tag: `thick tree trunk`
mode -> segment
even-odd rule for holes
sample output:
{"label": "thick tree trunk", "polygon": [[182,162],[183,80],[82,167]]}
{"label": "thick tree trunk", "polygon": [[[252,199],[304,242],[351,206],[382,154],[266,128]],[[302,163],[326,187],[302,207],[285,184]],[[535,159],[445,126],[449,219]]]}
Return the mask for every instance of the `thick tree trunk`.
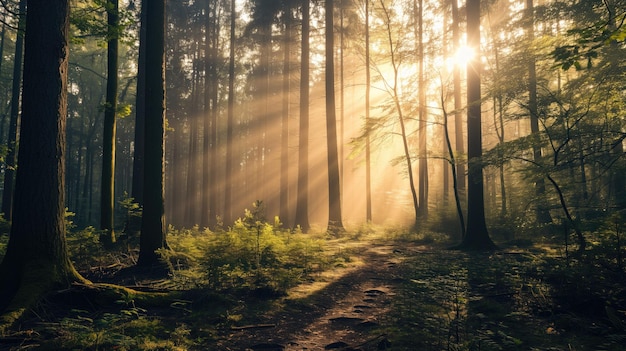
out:
{"label": "thick tree trunk", "polygon": [[165,124],[165,69],[164,50],[165,28],[165,0],[151,0],[147,6],[146,65],[146,103],[144,185],[144,206],[142,220],[140,240],[140,251],[138,265],[153,265],[159,260],[156,250],[167,247],[166,240],[166,229],[164,208]]}
{"label": "thick tree trunk", "polygon": [[28,30],[25,37],[25,49],[21,135],[22,144],[19,151],[19,166],[16,176],[13,225],[5,257],[0,265],[0,311],[4,312],[0,324],[0,333],[17,319],[46,292],[52,289],[68,287],[72,282],[85,281],[75,270],[68,256],[65,237],[65,181],[65,133],[67,109],[67,91],[69,16],[69,1],[30,0],[27,14]]}
{"label": "thick tree trunk", "polygon": [[460,247],[472,250],[491,250],[495,248],[495,244],[490,239],[486,225],[484,207],[483,169],[481,160],[482,154],[481,87],[480,69],[481,71],[480,56],[480,0],[467,0],[467,43],[476,53],[475,58],[468,63],[467,70],[468,132],[468,153],[469,171],[468,175],[467,222],[467,230]]}

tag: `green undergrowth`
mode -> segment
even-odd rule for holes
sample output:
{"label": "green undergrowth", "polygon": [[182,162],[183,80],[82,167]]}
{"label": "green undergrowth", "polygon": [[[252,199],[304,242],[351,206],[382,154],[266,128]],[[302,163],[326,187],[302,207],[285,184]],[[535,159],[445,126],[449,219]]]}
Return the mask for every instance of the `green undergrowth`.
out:
{"label": "green undergrowth", "polygon": [[389,335],[394,350],[622,350],[626,340],[626,297],[624,272],[615,261],[602,256],[611,251],[596,241],[585,256],[577,259],[567,258],[550,250],[542,252],[541,248],[489,254],[472,254],[446,250],[420,251],[406,258],[402,265],[402,282],[400,291],[385,324],[389,326],[383,331]]}
{"label": "green undergrowth", "polygon": [[267,222],[262,215],[262,208],[255,206],[230,228],[211,230],[196,227],[188,229],[168,228],[168,249],[158,251],[169,274],[152,278],[143,276],[143,271],[134,268],[137,256],[135,237],[118,242],[115,250],[104,250],[99,242],[99,232],[92,227],[78,229],[73,227],[69,217],[68,248],[76,268],[95,282],[103,280],[109,283],[142,287],[148,292],[137,296],[125,293],[104,295],[98,292],[99,287],[106,290],[113,285],[101,284],[94,286],[74,287],[60,294],[54,294],[37,306],[19,328],[3,337],[16,342],[14,350],[31,347],[47,350],[205,350],[207,345],[218,345],[222,336],[218,335],[220,330],[228,330],[230,326],[246,324],[275,307],[274,303],[292,287],[320,279],[324,272],[350,264],[358,246],[356,239],[364,233],[348,232],[338,235],[330,235],[324,232],[303,233],[284,229],[278,220]]}

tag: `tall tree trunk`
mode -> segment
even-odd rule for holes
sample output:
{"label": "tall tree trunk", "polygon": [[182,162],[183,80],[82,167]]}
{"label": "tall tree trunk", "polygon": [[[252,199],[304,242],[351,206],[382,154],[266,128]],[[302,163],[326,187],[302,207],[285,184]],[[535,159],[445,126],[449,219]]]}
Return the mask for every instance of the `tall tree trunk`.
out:
{"label": "tall tree trunk", "polygon": [[419,0],[419,5],[414,1],[414,8],[418,9],[417,17],[418,21],[418,61],[419,109],[418,113],[419,125],[418,129],[419,147],[419,171],[418,192],[419,214],[422,219],[426,219],[428,215],[428,190],[429,185],[428,180],[427,138],[427,120],[426,95],[426,83],[424,75],[424,63],[425,57],[424,53],[423,32],[423,12],[424,0]]}
{"label": "tall tree trunk", "polygon": [[4,187],[2,201],[2,214],[6,220],[11,221],[13,212],[13,197],[15,177],[15,172],[17,164],[18,133],[20,100],[21,92],[22,60],[24,41],[25,23],[25,19],[27,0],[20,0],[18,11],[20,17],[18,22],[17,35],[15,46],[11,106],[8,138],[7,145],[7,152],[5,170]]}
{"label": "tall tree trunk", "polygon": [[[2,23],[2,28],[0,34],[0,57],[4,57],[4,51],[7,26],[5,23]],[[0,125],[0,144],[4,144],[4,126],[6,121],[7,115],[8,114],[3,113],[1,114]],[[2,62],[5,60],[0,60],[0,70],[1,72]]]}
{"label": "tall tree trunk", "polygon": [[224,223],[228,224],[232,223],[232,196],[233,152],[233,143],[234,111],[235,93],[234,89],[235,73],[235,44],[236,40],[235,36],[236,20],[235,0],[231,0],[230,36],[229,65],[228,72],[229,72],[228,95],[228,111],[226,137],[226,150],[225,173],[224,196],[224,210],[223,219]]}
{"label": "tall tree trunk", "polygon": [[214,185],[215,181],[217,164],[216,155],[216,140],[213,133],[216,121],[216,116],[213,109],[217,101],[213,99],[213,93],[217,88],[217,79],[215,70],[217,49],[216,18],[217,4],[213,2],[208,1],[206,10],[205,33],[205,67],[203,124],[202,184],[203,192],[201,195],[201,209],[200,224],[202,227],[213,228],[215,224],[215,195],[216,188]]}
{"label": "tall tree trunk", "polygon": [[27,14],[28,29],[25,38],[23,97],[21,132],[22,145],[19,150],[19,166],[16,176],[14,211],[11,233],[6,252],[0,267],[0,313],[6,312],[0,320],[0,334],[12,324],[45,293],[53,289],[62,289],[77,281],[86,282],[74,269],[67,250],[65,235],[65,133],[67,110],[67,82],[69,41],[69,0],[30,0]]}
{"label": "tall tree trunk", "polygon": [[370,19],[370,12],[369,7],[370,0],[365,0],[365,67],[366,65],[365,107],[366,142],[365,149],[365,171],[366,175],[365,179],[366,193],[366,218],[367,222],[372,222],[373,218],[372,213],[371,173],[371,155],[370,132],[370,115],[371,83],[370,40],[370,29],[369,25]]}
{"label": "tall tree trunk", "polygon": [[328,231],[335,234],[344,230],[342,220],[341,197],[341,184],[340,179],[337,140],[336,111],[334,85],[335,81],[334,74],[334,0],[326,0],[325,5],[326,33],[325,31],[326,47],[326,68],[325,73],[326,103],[326,109],[328,168],[329,206]]}
{"label": "tall tree trunk", "polygon": [[[195,50],[191,85],[192,89],[191,94],[191,106],[190,110],[191,114],[188,117],[190,128],[189,135],[190,145],[188,153],[187,182],[187,188],[185,205],[186,226],[191,227],[198,224],[198,214],[201,207],[201,200],[199,196],[203,194],[202,183],[199,178],[202,167],[202,155],[199,141],[200,137],[200,110],[200,74],[198,64],[200,55],[199,51],[201,46],[195,44],[191,50]],[[198,33],[193,33],[196,37],[196,43],[200,42]]]}
{"label": "tall tree trunk", "polygon": [[402,105],[401,105],[398,86],[399,82],[399,62],[397,61],[396,52],[392,38],[392,32],[390,14],[383,0],[380,1],[383,11],[386,17],[385,21],[387,38],[389,47],[391,66],[393,70],[393,83],[391,87],[392,91],[391,93],[394,101],[394,106],[397,113],[400,127],[404,154],[403,156],[406,163],[407,171],[412,198],[415,217],[414,227],[417,227],[420,214],[419,209],[419,204],[417,190],[415,184],[413,168],[413,163],[409,146],[408,135]]}
{"label": "tall tree trunk", "polygon": [[456,169],[456,159],[455,154],[452,147],[448,125],[448,115],[446,109],[445,100],[442,92],[441,103],[443,115],[443,127],[444,139],[446,146],[446,151],[449,157],[449,161],[452,175],[454,196],[456,209],[461,231],[461,238],[465,238],[466,236],[465,218],[462,210],[462,206],[457,182]]}
{"label": "tall tree trunk", "polygon": [[[537,97],[536,63],[533,55],[528,61],[528,71],[529,77],[528,81],[529,103],[528,107],[530,119],[531,134],[537,135],[539,132]],[[548,223],[553,222],[545,201],[545,183],[542,176],[535,181],[535,194],[537,198],[535,209],[536,218],[538,223]],[[527,26],[528,37],[530,41],[534,40],[534,11],[533,0],[526,0],[526,8],[528,19]],[[542,154],[541,146],[537,143],[533,143],[533,158],[535,162],[541,162]]]}
{"label": "tall tree trunk", "polygon": [[467,0],[467,45],[475,51],[475,58],[467,63],[467,71],[468,131],[468,154],[469,170],[468,174],[467,223],[467,232],[460,247],[475,250],[490,250],[495,248],[495,244],[491,240],[488,233],[485,218],[484,203],[483,170],[481,158],[482,154],[481,90],[480,35],[480,0]]}
{"label": "tall tree trunk", "polygon": [[146,38],[146,30],[147,0],[141,0],[139,51],[138,62],[135,119],[134,149],[133,166],[132,196],[139,205],[143,207],[143,190],[144,158],[145,136],[145,92],[146,88],[145,84]]}
{"label": "tall tree trunk", "polygon": [[210,210],[210,218],[209,223],[214,226],[217,225],[218,204],[219,192],[219,184],[223,184],[219,180],[218,171],[221,164],[219,154],[218,121],[219,112],[218,97],[220,83],[218,79],[218,51],[220,43],[219,38],[220,18],[217,14],[217,9],[214,9],[214,12],[211,31],[213,39],[211,54],[211,63],[210,76],[212,79],[211,83],[210,96],[211,105],[210,110],[211,125],[210,134],[211,145],[210,160],[210,184],[208,188],[210,192],[209,206]]}
{"label": "tall tree trunk", "polygon": [[104,113],[102,172],[101,180],[100,227],[104,232],[101,236],[101,241],[106,245],[110,245],[115,242],[114,221],[115,193],[114,195],[115,165],[116,127],[117,93],[118,93],[118,47],[119,17],[118,0],[107,0],[107,23],[108,27],[107,54],[107,75],[106,98]]}
{"label": "tall tree trunk", "polygon": [[[133,160],[132,171],[131,196],[141,209],[143,206],[143,196],[144,158],[145,136],[145,89],[145,66],[146,54],[145,50],[146,32],[146,12],[147,0],[141,0],[140,21],[138,57],[136,96],[135,119]],[[131,216],[126,226],[126,230],[131,233],[139,232],[141,227],[141,219],[136,216]]]}
{"label": "tall tree trunk", "polygon": [[290,106],[291,51],[292,31],[293,31],[291,7],[287,6],[285,10],[285,20],[283,50],[283,66],[282,89],[282,107],[281,130],[281,144],[280,148],[281,152],[280,160],[280,192],[279,217],[286,228],[290,228],[289,203],[289,123]]}
{"label": "tall tree trunk", "polygon": [[165,165],[165,65],[164,50],[165,28],[165,0],[151,0],[147,6],[146,53],[146,119],[145,123],[144,204],[141,229],[140,242],[139,265],[152,265],[158,263],[158,257],[156,250],[167,247],[166,240],[166,229],[164,205]]}
{"label": "tall tree trunk", "polygon": [[[455,146],[457,157],[461,157],[465,152],[463,132],[462,108],[463,104],[461,90],[461,68],[459,65],[455,65],[453,72],[454,104],[454,110],[455,122],[454,126],[455,132]],[[457,0],[451,0],[452,8],[452,36],[454,51],[457,52],[460,47],[460,31],[459,27],[460,19]],[[456,162],[457,185],[458,191],[462,201],[466,198],[466,168],[464,162]]]}
{"label": "tall tree trunk", "polygon": [[300,103],[299,140],[298,155],[298,178],[297,197],[295,221],[295,226],[300,228],[305,234],[310,228],[308,213],[308,194],[309,190],[308,179],[308,158],[309,126],[309,63],[310,45],[309,41],[310,31],[310,25],[309,0],[301,0],[302,22],[302,27],[301,34],[302,36],[301,49]]}

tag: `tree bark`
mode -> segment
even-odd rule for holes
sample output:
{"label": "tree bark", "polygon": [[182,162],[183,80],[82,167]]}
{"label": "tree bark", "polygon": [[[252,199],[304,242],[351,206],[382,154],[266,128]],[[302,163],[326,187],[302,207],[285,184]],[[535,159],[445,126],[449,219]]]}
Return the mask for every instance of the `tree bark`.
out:
{"label": "tree bark", "polygon": [[228,114],[227,119],[226,142],[225,180],[224,189],[224,203],[223,222],[228,224],[232,223],[232,201],[233,147],[233,137],[235,98],[234,84],[235,78],[235,46],[236,40],[235,36],[236,22],[236,15],[235,0],[231,0],[230,35],[229,66],[228,71],[229,75],[228,92]]}
{"label": "tree bark", "polygon": [[135,114],[134,154],[133,161],[133,169],[132,196],[137,203],[141,206],[143,205],[143,183],[144,161],[145,133],[145,92],[146,88],[145,83],[146,39],[146,19],[147,11],[146,9],[148,1],[141,1],[140,30],[137,81],[137,86]]}
{"label": "tree bark", "polygon": [[[537,97],[537,89],[536,66],[534,55],[528,62],[528,72],[529,76],[528,81],[529,105],[528,105],[530,120],[531,134],[538,134],[539,132]],[[549,223],[553,221],[545,203],[545,183],[542,177],[535,181],[535,194],[537,198],[535,209],[536,218],[538,223]],[[528,19],[528,28],[527,28],[529,40],[534,40],[534,11],[533,0],[526,0],[526,7]],[[533,147],[533,158],[535,162],[540,162],[542,155],[542,151],[540,146],[535,144]]]}
{"label": "tree bark", "polygon": [[365,69],[366,80],[365,93],[365,122],[366,128],[365,165],[366,206],[366,218],[367,222],[373,222],[372,207],[371,178],[371,151],[370,128],[370,110],[371,86],[370,37],[370,30],[369,26],[370,18],[370,12],[369,7],[370,0],[365,0],[365,62],[366,60]]}
{"label": "tree bark", "polygon": [[[454,103],[454,111],[455,121],[454,125],[455,133],[455,146],[457,158],[461,157],[465,152],[463,132],[462,109],[463,104],[461,90],[461,71],[459,66],[455,65],[453,73]],[[452,8],[452,38],[454,45],[454,50],[457,51],[460,46],[460,34],[459,25],[460,21],[457,0],[451,0]],[[466,198],[466,170],[465,163],[461,161],[456,163],[457,184],[458,192],[462,201]]]}
{"label": "tree bark", "polygon": [[301,8],[302,10],[302,28],[301,59],[300,96],[300,113],[298,158],[298,178],[295,226],[300,228],[305,234],[310,228],[308,213],[308,158],[309,126],[309,60],[310,46],[309,39],[310,25],[309,0],[302,0]]}
{"label": "tree bark", "polygon": [[341,186],[339,170],[336,117],[334,67],[334,0],[326,0],[325,5],[326,30],[325,34],[326,44],[326,68],[325,73],[326,105],[327,145],[328,178],[329,194],[329,208],[328,231],[335,234],[344,230],[342,221],[341,196]]}
{"label": "tree bark", "polygon": [[468,153],[469,171],[468,175],[467,222],[466,234],[461,244],[462,248],[473,250],[493,250],[495,246],[488,234],[485,218],[484,205],[483,169],[481,160],[482,154],[481,87],[480,40],[480,0],[467,0],[467,45],[475,51],[475,58],[467,63],[467,85],[468,119],[467,123],[468,135]]}
{"label": "tree bark", "polygon": [[[419,0],[418,11],[417,15],[418,21],[418,70],[419,108],[418,113],[419,125],[418,129],[419,147],[418,153],[419,159],[418,163],[419,167],[418,194],[419,212],[420,218],[424,220],[428,218],[428,192],[429,188],[428,175],[427,142],[427,120],[426,91],[426,85],[424,69],[424,58],[423,27],[423,14],[424,0]],[[418,7],[416,5],[414,0],[414,7]]]}
{"label": "tree bark", "polygon": [[19,4],[18,13],[20,17],[18,22],[17,35],[15,46],[15,51],[13,71],[12,93],[9,126],[7,145],[7,151],[4,182],[4,187],[2,201],[2,213],[7,221],[11,221],[13,210],[13,199],[15,176],[15,172],[17,164],[18,133],[20,100],[21,92],[22,68],[22,62],[24,41],[25,21],[24,17],[26,12],[27,0],[21,0]]}
{"label": "tree bark", "polygon": [[156,250],[167,247],[166,240],[166,229],[164,208],[165,134],[165,67],[164,50],[165,28],[165,0],[152,0],[147,4],[146,53],[146,119],[145,123],[144,204],[141,229],[140,242],[139,265],[152,265],[158,263],[158,257]]}
{"label": "tree bark", "polygon": [[115,198],[114,194],[115,172],[116,119],[118,84],[118,45],[119,19],[118,0],[107,0],[107,22],[108,26],[107,55],[107,73],[106,100],[104,110],[103,139],[102,174],[101,178],[100,227],[104,232],[101,236],[101,240],[107,247],[115,242],[114,223],[114,218]]}
{"label": "tree bark", "polygon": [[282,107],[281,130],[280,180],[279,209],[279,215],[284,227],[289,228],[290,219],[289,210],[289,142],[290,87],[291,69],[291,50],[292,32],[293,30],[291,9],[289,5],[284,13],[285,18],[283,48],[283,66],[282,89]]}
{"label": "tree bark", "polygon": [[0,311],[4,312],[0,324],[0,334],[12,324],[34,303],[45,293],[53,289],[68,287],[73,282],[86,282],[75,270],[68,256],[65,235],[65,134],[67,110],[67,89],[69,21],[69,0],[50,1],[46,0],[30,0],[27,15],[28,28],[25,38],[22,120],[21,127],[21,145],[18,156],[20,164],[16,176],[13,223],[5,257],[0,265]]}

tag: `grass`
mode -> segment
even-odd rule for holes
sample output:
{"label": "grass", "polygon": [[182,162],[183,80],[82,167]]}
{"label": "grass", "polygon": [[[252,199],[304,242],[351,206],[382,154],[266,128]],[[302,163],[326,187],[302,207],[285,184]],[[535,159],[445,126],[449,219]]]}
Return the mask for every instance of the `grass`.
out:
{"label": "grass", "polygon": [[[173,250],[160,252],[171,274],[149,281],[130,275],[123,281],[167,291],[168,297],[153,303],[131,298],[105,303],[79,295],[52,296],[40,304],[20,326],[2,339],[15,350],[37,347],[42,350],[203,350],[212,344],[217,351],[229,338],[224,332],[231,326],[257,323],[260,317],[281,309],[298,311],[344,276],[362,266],[361,254],[367,249],[392,245],[400,270],[397,292],[392,301],[391,309],[371,335],[386,335],[393,350],[620,350],[626,341],[626,294],[622,248],[611,230],[601,231],[590,237],[591,246],[583,258],[567,256],[563,246],[548,240],[534,246],[523,240],[524,246],[489,254],[474,254],[445,250],[449,243],[445,235],[432,232],[415,233],[401,228],[379,228],[363,226],[340,236],[330,236],[322,232],[307,234],[289,232],[274,223],[255,220],[253,212],[229,230],[169,229],[169,244]],[[102,250],[97,242],[98,232],[91,227],[68,234],[69,247],[78,268],[94,280],[115,281],[123,270],[137,262],[132,239],[113,253]],[[0,235],[0,258],[8,238]]]}

